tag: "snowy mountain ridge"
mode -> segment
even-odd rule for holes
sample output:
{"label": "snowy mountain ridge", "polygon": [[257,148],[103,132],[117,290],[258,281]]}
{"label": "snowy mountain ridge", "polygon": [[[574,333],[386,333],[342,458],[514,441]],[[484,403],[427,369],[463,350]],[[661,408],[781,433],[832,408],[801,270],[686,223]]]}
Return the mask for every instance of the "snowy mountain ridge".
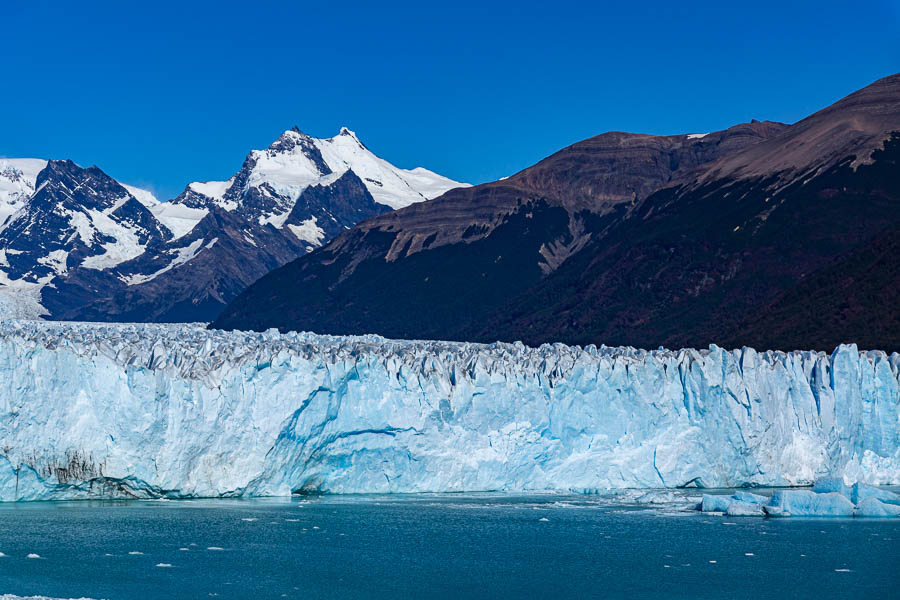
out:
{"label": "snowy mountain ridge", "polygon": [[49,314],[56,318],[120,319],[133,320],[200,320],[213,318],[236,294],[263,274],[321,245],[358,222],[397,207],[425,200],[459,184],[421,168],[409,171],[397,168],[371,153],[349,129],[330,139],[314,139],[294,128],[287,131],[265,150],[251,150],[240,171],[226,182],[193,182],[173,201],[161,202],[149,191],[117,182],[96,167],[83,168],[73,162],[30,159],[0,159],[0,316],[33,317]]}
{"label": "snowy mountain ridge", "polygon": [[[47,166],[49,161],[44,159],[24,158],[0,158],[0,232],[9,221],[11,216],[28,201],[31,195],[35,193],[36,181],[39,173]],[[140,202],[149,209],[161,203],[152,192],[141,188],[122,183],[123,187]]]}
{"label": "snowy mountain ridge", "polygon": [[618,348],[396,341],[373,336],[352,337],[211,331],[195,326],[66,324],[10,321],[0,324],[0,426],[5,446],[0,459],[0,497],[4,500],[99,497],[173,497],[285,495],[297,490],[346,493],[556,490],[593,491],[612,488],[650,488],[683,486],[802,485],[828,474],[871,483],[900,483],[900,356],[841,346],[832,353],[729,351],[713,346],[706,350],[652,351]]}
{"label": "snowy mountain ridge", "polygon": [[[279,229],[285,228],[286,222],[304,191],[312,186],[329,186],[350,171],[359,177],[376,203],[395,209],[436,197],[452,188],[469,186],[441,176],[421,167],[412,170],[400,169],[373,154],[350,129],[342,127],[339,134],[331,138],[312,138],[295,127],[286,131],[266,149],[250,151],[240,172],[226,181],[192,182],[168,209],[159,208],[157,214],[165,224],[169,218],[193,219],[198,223],[213,205],[225,211],[244,211],[260,225],[270,224]],[[315,223],[309,225],[321,234],[304,236],[301,241],[317,245],[314,240],[326,235]],[[174,204],[195,211],[190,218],[182,209],[174,210]],[[176,224],[175,229],[182,231]]]}
{"label": "snowy mountain ridge", "polygon": [[[107,269],[138,256],[154,244],[166,241],[171,235],[127,189],[95,167],[84,169],[69,161],[45,161],[39,171],[35,173],[41,161],[27,161],[31,171],[13,168],[18,177],[19,195],[12,191],[7,197],[10,208],[18,197],[18,204],[0,232],[0,246],[6,255],[3,266],[7,278],[39,283],[48,277],[65,276],[70,268]],[[32,194],[25,195],[32,188]]]}

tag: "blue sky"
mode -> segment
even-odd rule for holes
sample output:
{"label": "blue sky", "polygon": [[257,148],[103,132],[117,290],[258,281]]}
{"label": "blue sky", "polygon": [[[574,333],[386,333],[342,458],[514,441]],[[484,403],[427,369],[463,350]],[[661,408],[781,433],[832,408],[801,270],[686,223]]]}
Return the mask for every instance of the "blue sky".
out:
{"label": "blue sky", "polygon": [[346,124],[376,153],[401,167],[425,166],[455,179],[478,183],[510,174],[569,144],[611,129],[660,134],[710,131],[755,118],[792,122],[885,75],[900,71],[900,4],[897,0],[842,2],[584,2],[499,3],[275,2],[52,2],[12,0],[2,7],[0,118],[0,156],[70,158],[83,165],[95,164],[121,181],[151,188],[163,198],[172,198],[192,179],[225,179],[238,169],[248,150],[265,146],[293,124],[316,137],[330,137]]}

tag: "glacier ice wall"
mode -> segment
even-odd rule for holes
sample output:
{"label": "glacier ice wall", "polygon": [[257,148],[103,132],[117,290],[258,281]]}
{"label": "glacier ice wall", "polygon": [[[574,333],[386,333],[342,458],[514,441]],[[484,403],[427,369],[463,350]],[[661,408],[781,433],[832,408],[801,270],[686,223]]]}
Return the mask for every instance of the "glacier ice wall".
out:
{"label": "glacier ice wall", "polygon": [[778,485],[806,484],[826,473],[874,483],[900,483],[900,355],[858,351],[855,346],[840,346],[834,353],[729,351],[713,346],[706,350],[655,351],[615,348],[393,341],[374,336],[353,337],[209,331],[197,326],[78,324],[4,321],[0,331],[0,500],[27,500],[105,496],[161,497],[283,495],[297,490],[354,493],[505,490],[591,490],[631,487]]}

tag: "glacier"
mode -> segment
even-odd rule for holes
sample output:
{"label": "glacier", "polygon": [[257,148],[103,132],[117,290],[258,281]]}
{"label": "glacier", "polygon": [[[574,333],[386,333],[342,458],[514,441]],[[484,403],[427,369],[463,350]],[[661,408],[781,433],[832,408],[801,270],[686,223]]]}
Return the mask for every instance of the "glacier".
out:
{"label": "glacier", "polygon": [[126,325],[0,320],[0,501],[109,497],[171,498],[289,495],[293,493],[372,493],[560,490],[590,493],[609,489],[807,485],[825,477],[879,484],[900,484],[900,355],[842,345],[833,352],[762,352],[719,348],[645,351],[632,348],[545,346],[389,340],[376,336],[341,337],[301,333],[210,331],[199,325]]}

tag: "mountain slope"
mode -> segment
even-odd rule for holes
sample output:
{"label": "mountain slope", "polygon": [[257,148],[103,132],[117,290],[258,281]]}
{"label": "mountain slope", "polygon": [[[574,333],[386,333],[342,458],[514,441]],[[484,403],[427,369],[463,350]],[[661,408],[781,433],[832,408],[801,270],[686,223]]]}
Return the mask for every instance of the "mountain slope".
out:
{"label": "mountain slope", "polygon": [[[319,237],[330,237],[347,226],[378,214],[436,197],[450,189],[468,185],[453,181],[422,168],[411,170],[400,169],[373,154],[354,133],[343,127],[336,137],[324,139],[311,138],[296,127],[285,132],[265,150],[254,150],[249,153],[240,171],[226,182],[195,182],[188,185],[183,193],[167,205],[158,207],[155,212],[162,222],[172,224],[172,229],[183,235],[213,207],[228,211],[238,211],[244,219],[261,226],[268,223],[281,230],[290,216],[296,225],[313,218],[318,222],[307,229],[339,226],[332,233],[322,232]],[[362,206],[354,207],[345,202],[334,208],[342,214],[332,214],[330,205],[309,205],[310,197],[300,198],[310,186],[328,187],[349,172],[361,179],[366,195]],[[311,249],[320,244],[303,238]]]}
{"label": "mountain slope", "polygon": [[568,147],[530,168],[498,182],[451,191],[425,205],[415,205],[369,220],[335,239],[328,247],[265,277],[236,301],[216,326],[244,328],[282,327],[346,333],[379,332],[393,337],[456,338],[467,323],[481,320],[506,301],[530,288],[602,233],[603,223],[612,223],[653,191],[708,162],[757,143],[785,129],[785,125],[767,122],[740,125],[707,135],[654,136],[618,133],[604,134]]}
{"label": "mountain slope", "polygon": [[[546,342],[702,346],[711,342],[785,348],[814,345],[829,350],[854,328],[819,336],[790,335],[790,319],[777,324],[764,318],[768,306],[788,312],[800,301],[788,291],[806,278],[824,287],[828,279],[815,277],[882,238],[900,221],[897,161],[900,143],[889,139],[900,127],[900,75],[879,81],[790,127],[758,123],[687,140],[673,153],[670,138],[653,138],[652,148],[638,136],[607,134],[571,147],[504,181],[450,193],[430,203],[436,210],[427,214],[413,207],[368,221],[320,250],[268,275],[241,295],[213,326],[227,328],[281,328],[333,333],[378,333],[395,337]],[[855,314],[882,313],[874,298],[884,298],[881,274],[867,277],[873,287],[856,299]],[[882,330],[866,339],[885,349],[896,341],[896,332]],[[829,316],[836,299],[822,300],[822,318],[807,321],[807,332]],[[642,144],[641,150],[620,161],[629,144]],[[887,266],[868,265],[890,280]],[[741,130],[754,135],[753,141],[734,135]]]}
{"label": "mountain slope", "polygon": [[[598,242],[588,246],[556,272],[461,334],[481,339],[498,331],[536,341],[548,331],[576,343],[629,343],[645,347],[677,347],[715,343],[732,346],[753,345],[762,348],[806,348],[827,349],[840,343],[861,341],[864,331],[853,326],[840,331],[829,328],[830,315],[821,306],[801,335],[790,312],[801,306],[814,307],[806,295],[835,285],[833,279],[818,274],[900,224],[900,193],[896,168],[900,144],[890,144],[872,164],[852,169],[853,155],[814,178],[796,180],[787,186],[776,177],[741,180],[719,180],[695,189],[674,188],[654,195]],[[811,276],[815,284],[800,284],[804,294],[776,319],[768,305]],[[887,321],[882,331],[866,338],[875,348],[900,349]],[[857,307],[865,313],[882,314],[885,309],[870,300]],[[753,328],[743,323],[759,314],[766,316]],[[877,279],[866,278],[874,291],[881,289]]]}

